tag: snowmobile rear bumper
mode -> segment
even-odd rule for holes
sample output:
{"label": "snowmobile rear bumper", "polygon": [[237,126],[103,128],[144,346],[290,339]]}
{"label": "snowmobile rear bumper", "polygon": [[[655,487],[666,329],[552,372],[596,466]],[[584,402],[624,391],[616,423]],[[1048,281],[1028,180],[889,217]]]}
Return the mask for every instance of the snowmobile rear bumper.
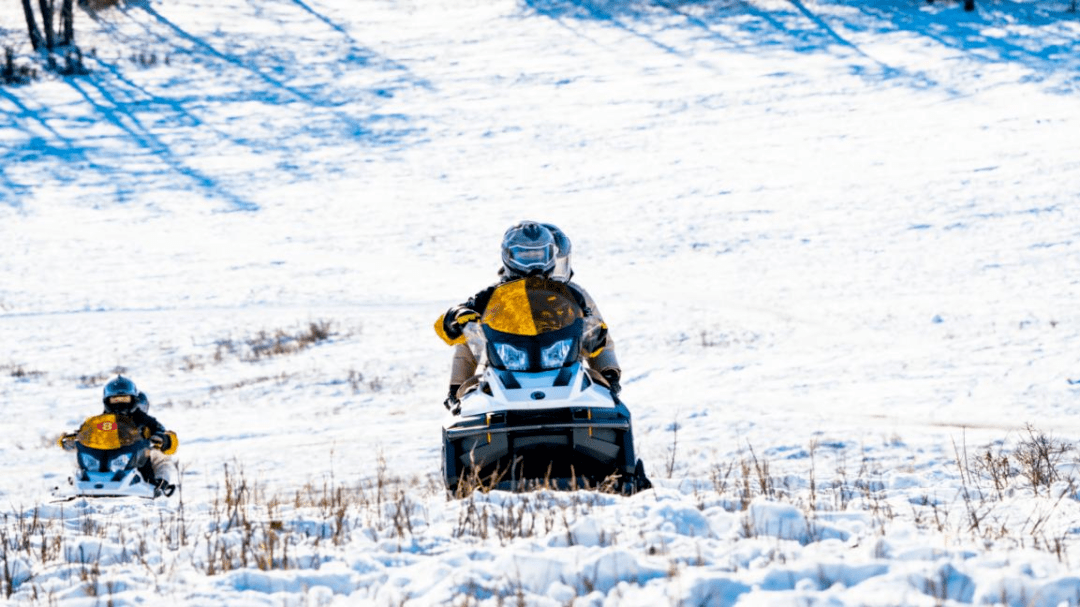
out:
{"label": "snowmobile rear bumper", "polygon": [[447,488],[456,493],[463,481],[472,486],[494,489],[518,490],[541,486],[564,489],[610,487],[626,494],[650,486],[634,453],[629,415],[625,407],[609,408],[575,408],[522,411],[501,411],[465,418],[444,430],[444,470]]}

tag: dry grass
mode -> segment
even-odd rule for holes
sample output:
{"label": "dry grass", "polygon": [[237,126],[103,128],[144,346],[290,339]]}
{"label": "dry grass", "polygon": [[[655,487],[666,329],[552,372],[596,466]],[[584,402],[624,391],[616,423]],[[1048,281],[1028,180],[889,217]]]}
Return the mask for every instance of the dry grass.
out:
{"label": "dry grass", "polygon": [[[540,483],[533,490],[512,496],[492,490],[494,479],[463,479],[458,495],[448,496],[436,475],[407,478],[393,475],[381,456],[369,475],[352,484],[338,484],[331,475],[290,490],[272,492],[234,463],[224,466],[210,502],[201,505],[198,521],[190,518],[181,486],[175,508],[147,509],[142,525],[101,516],[89,508],[71,516],[40,516],[38,509],[4,517],[0,526],[0,597],[35,597],[35,602],[51,598],[33,574],[67,567],[88,597],[109,597],[113,591],[107,571],[116,564],[136,565],[156,580],[174,577],[178,566],[190,566],[208,577],[243,568],[266,570],[314,569],[330,555],[346,551],[359,534],[370,541],[410,550],[437,526],[447,526],[454,540],[505,546],[541,538],[567,546],[577,545],[580,520],[599,514],[614,500],[613,485],[590,491],[554,491]],[[735,459],[714,464],[711,475],[692,490],[699,509],[719,506],[742,515],[741,537],[750,538],[766,531],[751,518],[752,502],[761,499],[794,505],[804,516],[806,542],[819,541],[826,512],[853,511],[866,513],[869,533],[884,536],[897,518],[931,533],[1042,550],[1069,564],[1069,538],[1051,524],[1062,503],[1076,498],[1071,445],[1029,427],[1023,435],[966,453],[963,448],[956,448],[959,495],[953,501],[927,495],[920,501],[886,491],[879,469],[865,456],[849,471],[847,458],[838,454],[825,471],[816,468],[828,455],[820,444],[809,445],[809,470],[795,477],[776,476],[773,464],[750,445]],[[705,565],[701,555],[677,554],[661,543],[647,546],[648,554],[669,559],[673,576],[686,568]],[[589,528],[600,535],[589,538],[590,545],[611,546],[638,540],[632,530],[602,526]],[[931,597],[951,597],[955,589],[942,586],[948,579],[930,573],[921,589]],[[511,603],[525,597],[510,577],[486,588]],[[1009,502],[1011,495],[1034,497],[1034,512],[1018,522],[1016,507],[1029,502]],[[105,541],[115,546],[108,559],[82,546],[101,547]],[[764,558],[786,559],[780,544]],[[163,548],[185,561],[151,553]]]}
{"label": "dry grass", "polygon": [[329,339],[334,335],[332,321],[319,320],[313,321],[294,329],[283,329],[263,330],[239,340],[226,339],[218,341],[214,359],[219,362],[227,354],[231,354],[246,362],[254,362],[269,358],[297,353]]}
{"label": "dry grass", "polygon": [[335,322],[321,319],[303,323],[291,328],[264,329],[242,337],[236,338],[231,336],[214,340],[211,353],[203,353],[187,354],[180,359],[178,368],[186,372],[193,372],[234,359],[249,363],[257,363],[268,359],[296,354],[340,336],[352,336],[359,333],[359,328],[353,328],[343,333],[335,331]]}
{"label": "dry grass", "polygon": [[81,388],[92,388],[101,386],[113,376],[115,375],[128,373],[128,369],[122,366],[118,366],[109,371],[104,371],[89,375],[82,375],[78,377],[78,386]]}
{"label": "dry grass", "polygon": [[14,378],[22,380],[28,380],[42,377],[47,374],[43,371],[29,369],[23,364],[10,363],[5,365],[0,365],[0,373],[6,374]]}

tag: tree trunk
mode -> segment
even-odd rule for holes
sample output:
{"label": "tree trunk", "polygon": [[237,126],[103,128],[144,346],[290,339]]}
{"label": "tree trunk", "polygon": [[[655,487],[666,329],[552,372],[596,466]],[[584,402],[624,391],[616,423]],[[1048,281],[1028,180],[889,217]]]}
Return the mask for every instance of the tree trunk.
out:
{"label": "tree trunk", "polygon": [[73,0],[62,0],[61,17],[61,44],[66,45],[70,45],[74,44],[73,9]]}
{"label": "tree trunk", "polygon": [[53,10],[54,4],[52,0],[39,0],[39,5],[41,10],[42,24],[44,32],[46,48],[51,51],[56,45],[55,32],[53,18]]}
{"label": "tree trunk", "polygon": [[23,7],[28,29],[28,32],[32,46],[35,51],[41,50],[44,45],[44,41],[40,30],[37,25],[32,6],[29,0],[22,0]]}

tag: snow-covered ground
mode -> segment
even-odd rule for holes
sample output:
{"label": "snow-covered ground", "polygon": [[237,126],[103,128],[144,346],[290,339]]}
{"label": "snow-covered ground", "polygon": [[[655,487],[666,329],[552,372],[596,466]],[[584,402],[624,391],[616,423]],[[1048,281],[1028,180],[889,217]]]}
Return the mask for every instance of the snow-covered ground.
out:
{"label": "snow-covered ground", "polygon": [[[1080,473],[1073,444],[1080,427],[1080,23],[1066,0],[980,1],[974,13],[955,2],[827,0],[124,0],[92,13],[77,8],[76,33],[92,75],[0,89],[0,512],[0,603],[58,605],[537,605],[1077,605],[1080,601]],[[557,223],[573,240],[576,278],[597,299],[616,341],[639,450],[656,488],[630,497],[591,493],[480,494],[451,501],[440,488],[440,433],[450,354],[431,329],[438,314],[494,280],[502,230],[525,218]],[[150,394],[153,415],[179,434],[183,495],[150,503],[49,501],[48,490],[66,479],[72,461],[53,441],[100,407],[101,386],[120,368]],[[257,358],[251,349],[267,336],[303,334],[313,324],[331,326],[331,337],[295,353]],[[20,3],[0,7],[1,41],[28,62]]]}

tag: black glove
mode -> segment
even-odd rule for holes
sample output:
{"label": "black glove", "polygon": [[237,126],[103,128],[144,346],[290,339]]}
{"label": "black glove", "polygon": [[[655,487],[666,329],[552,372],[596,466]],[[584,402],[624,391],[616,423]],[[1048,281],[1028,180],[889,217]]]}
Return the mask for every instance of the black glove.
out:
{"label": "black glove", "polygon": [[480,315],[475,310],[462,306],[453,309],[447,313],[446,334],[452,338],[456,338],[461,335],[466,324],[478,320]]}
{"label": "black glove", "polygon": [[456,394],[459,386],[450,386],[447,398],[444,401],[444,407],[454,415],[458,415],[460,413],[461,403]]}
{"label": "black glove", "polygon": [[175,485],[170,483],[165,479],[158,479],[153,482],[153,484],[157,492],[166,497],[171,497],[175,491],[176,487]]}
{"label": "black glove", "polygon": [[613,396],[617,396],[621,391],[620,379],[621,375],[620,370],[613,368],[601,370],[601,374],[609,384],[609,388]]}

